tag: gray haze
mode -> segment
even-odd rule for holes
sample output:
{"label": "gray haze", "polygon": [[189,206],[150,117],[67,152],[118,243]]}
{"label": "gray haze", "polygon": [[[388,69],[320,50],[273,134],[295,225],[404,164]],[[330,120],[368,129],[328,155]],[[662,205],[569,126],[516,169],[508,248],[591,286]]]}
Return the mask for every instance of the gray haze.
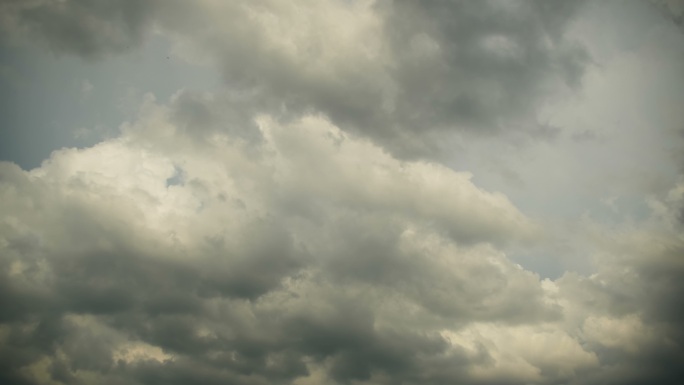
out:
{"label": "gray haze", "polygon": [[680,384],[684,375],[684,94],[684,36],[681,1],[570,2],[562,1],[196,0],[0,0],[0,384],[292,384],[296,385],[483,384]]}

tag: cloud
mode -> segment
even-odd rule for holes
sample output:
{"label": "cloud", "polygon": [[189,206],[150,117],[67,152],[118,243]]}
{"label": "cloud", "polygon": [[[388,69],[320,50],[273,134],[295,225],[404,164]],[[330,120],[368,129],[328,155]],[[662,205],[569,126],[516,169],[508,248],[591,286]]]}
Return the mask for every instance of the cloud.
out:
{"label": "cloud", "polygon": [[[342,381],[368,378],[378,370],[388,375],[430,376],[416,359],[438,362],[452,356],[467,363],[469,359],[450,347],[430,324],[465,323],[472,319],[514,321],[554,318],[554,309],[544,306],[536,277],[519,269],[489,246],[478,246],[486,232],[504,241],[526,235],[531,223],[502,196],[481,191],[464,175],[430,163],[397,161],[369,142],[344,133],[324,119],[312,116],[284,127],[265,116],[257,122],[265,141],[255,144],[214,131],[213,146],[199,147],[185,135],[176,110],[149,101],[140,119],[124,128],[124,135],[87,149],[58,151],[39,168],[27,173],[10,164],[3,164],[3,235],[4,296],[10,306],[3,308],[2,318],[12,339],[5,340],[6,352],[25,349],[14,337],[42,338],[45,346],[13,363],[15,377],[48,376],[39,362],[61,367],[71,377],[84,373],[152,381],[163,371],[190,378],[249,382],[251,372],[258,381],[289,380],[307,374],[309,365],[322,365],[330,377]],[[79,345],[91,332],[102,355],[84,355]],[[524,296],[525,318],[518,318],[511,302]],[[417,315],[396,323],[393,316],[409,308]],[[183,178],[176,184],[166,182],[182,168]],[[142,354],[124,353],[137,345]],[[483,278],[476,284],[468,278],[476,274]]]}
{"label": "cloud", "polygon": [[[212,104],[224,102],[221,95],[180,93],[166,106],[148,97],[137,120],[123,126],[121,135],[89,148],[57,150],[41,167],[27,172],[10,163],[1,163],[2,257],[0,332],[3,381],[15,383],[219,383],[263,384],[316,382],[373,384],[406,383],[597,383],[620,384],[629,376],[673,381],[677,374],[669,362],[681,355],[680,312],[676,312],[681,241],[670,229],[679,225],[666,210],[655,216],[652,230],[598,237],[597,249],[623,260],[619,271],[607,256],[598,274],[588,277],[568,273],[556,281],[543,280],[510,261],[502,250],[511,242],[530,242],[540,235],[537,224],[516,209],[503,195],[478,189],[467,176],[431,162],[398,160],[365,138],[346,133],[324,117],[312,115],[284,124],[264,114],[244,131],[258,130],[258,135],[230,135],[208,123],[234,124],[210,113],[203,136],[187,129],[189,100],[193,111],[219,111]],[[676,188],[661,204],[667,207],[680,204]]]}
{"label": "cloud", "polygon": [[115,3],[97,0],[74,0],[66,1],[32,0],[28,1],[2,0],[0,4],[0,17],[5,35],[5,39],[16,42],[27,39],[36,39],[56,52],[62,52],[90,58],[101,57],[108,54],[124,52],[140,44],[150,23],[155,1],[124,0]]}
{"label": "cloud", "polygon": [[[539,121],[537,114],[547,101],[581,85],[590,54],[568,36],[583,4],[557,1],[492,2],[320,1],[83,1],[0,1],[0,15],[6,40],[36,39],[54,51],[98,60],[140,46],[148,33],[159,33],[174,42],[175,56],[219,70],[226,86],[215,92],[177,91],[167,103],[144,95],[138,115],[121,126],[119,134],[90,147],[58,149],[36,169],[26,171],[5,161],[0,168],[0,382],[16,384],[452,384],[582,384],[679,383],[684,342],[680,299],[683,294],[682,183],[661,174],[656,187],[629,187],[629,191],[649,191],[642,218],[628,217],[611,167],[592,171],[615,152],[650,144],[636,122],[615,132],[598,128],[616,110],[640,124],[638,118],[676,132],[679,116],[655,95],[678,95],[674,80],[658,89],[648,77],[629,85],[621,80],[638,76],[640,61],[620,60],[629,70],[597,89],[607,104],[589,98],[593,123],[575,127],[566,147],[550,146],[565,128]],[[507,194],[483,188],[474,174],[446,167],[445,154],[453,143],[465,145],[522,185],[538,174],[531,201],[547,194],[556,206],[592,179],[602,195],[619,196],[611,211],[620,220],[607,223],[588,215],[565,225],[522,211]],[[590,271],[566,271],[552,280],[512,262],[511,252],[537,252],[550,261],[568,250],[592,265]],[[517,167],[510,153],[529,140],[546,141],[538,156]],[[654,155],[639,162],[650,169],[667,162]],[[624,186],[650,183],[632,172]],[[646,43],[631,47],[640,59],[645,52]],[[583,111],[569,107],[565,123]],[[614,84],[622,84],[640,89],[629,94]],[[644,94],[659,102],[647,109]],[[676,73],[676,63],[658,73]],[[572,146],[592,146],[585,153]]]}
{"label": "cloud", "polygon": [[495,2],[443,1],[414,2],[332,1],[292,1],[220,2],[204,0],[191,3],[179,1],[159,2],[127,1],[3,2],[6,24],[12,36],[22,33],[38,36],[56,51],[92,57],[121,52],[140,43],[148,30],[154,29],[163,33],[175,42],[178,50],[188,61],[204,63],[219,69],[229,88],[248,96],[249,109],[281,118],[298,118],[313,112],[324,114],[340,128],[372,139],[399,157],[443,159],[446,141],[456,133],[480,136],[519,133],[528,138],[543,139],[554,134],[537,121],[537,103],[580,83],[589,56],[581,46],[565,37],[565,28],[572,23],[580,3],[526,1],[503,5]]}
{"label": "cloud", "polygon": [[[672,217],[678,213],[674,210],[668,210],[665,216],[653,209],[650,224],[638,226],[626,225],[610,230],[593,223],[586,223],[599,251],[595,257],[597,272],[586,278],[568,272],[556,282],[558,293],[567,299],[561,301],[568,320],[578,326],[587,347],[598,353],[603,362],[610,366],[576,383],[636,383],[656,380],[663,383],[676,383],[683,373],[674,363],[684,357],[683,336],[679,329],[683,316],[675,304],[682,293],[680,279],[683,273],[680,255],[684,250],[684,240],[680,234],[679,224]],[[670,209],[677,206],[673,201],[662,206]]]}
{"label": "cloud", "polygon": [[680,28],[684,28],[684,3],[680,0],[650,0],[649,2],[661,12],[663,16],[672,21],[672,23],[676,25]]}
{"label": "cloud", "polygon": [[[229,86],[254,91],[254,102],[269,110],[286,109],[289,113],[300,114],[309,110],[322,112],[343,129],[369,136],[400,157],[433,157],[441,150],[440,143],[449,132],[464,132],[474,134],[505,134],[509,131],[521,131],[534,138],[540,126],[536,119],[535,104],[555,89],[578,84],[588,57],[581,47],[564,38],[564,27],[571,22],[579,3],[541,2],[514,3],[507,7],[489,2],[385,2],[313,2],[303,11],[302,3],[264,2],[256,6],[212,4],[195,10],[197,24],[185,25],[180,40],[196,46],[220,67]],[[212,22],[226,14],[234,15],[234,23]],[[166,24],[171,31],[185,21],[175,19]]]}

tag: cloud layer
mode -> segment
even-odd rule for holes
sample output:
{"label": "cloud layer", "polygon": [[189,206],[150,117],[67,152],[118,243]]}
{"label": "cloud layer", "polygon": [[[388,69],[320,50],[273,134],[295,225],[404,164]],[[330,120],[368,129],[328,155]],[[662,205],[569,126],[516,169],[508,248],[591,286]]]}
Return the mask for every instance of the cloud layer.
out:
{"label": "cloud layer", "polygon": [[[86,149],[59,150],[39,168],[26,172],[9,163],[2,163],[2,294],[2,356],[4,381],[10,383],[363,383],[623,383],[658,378],[674,380],[678,374],[663,357],[681,359],[681,312],[677,311],[683,246],[678,218],[654,216],[652,230],[630,229],[596,236],[606,268],[588,278],[569,273],[555,281],[545,280],[509,261],[499,248],[511,242],[533,242],[542,232],[501,194],[486,192],[473,185],[468,174],[455,172],[436,163],[399,161],[368,140],[344,132],[321,116],[309,116],[285,125],[265,115],[255,121],[262,139],[259,144],[215,130],[205,141],[184,130],[182,102],[191,96],[181,94],[167,107],[148,98],[137,121],[123,127],[121,136]],[[661,206],[682,204],[678,187]],[[622,267],[616,272],[614,257]]]}
{"label": "cloud layer", "polygon": [[[137,114],[121,125],[119,133],[87,148],[59,148],[35,170],[24,170],[10,162],[0,162],[0,384],[388,384],[676,384],[684,377],[681,297],[684,293],[684,189],[680,155],[662,155],[681,148],[682,114],[673,107],[679,82],[649,88],[646,79],[638,98],[618,86],[624,78],[634,77],[652,46],[600,35],[595,46],[579,39],[598,24],[590,18],[612,8],[566,1],[248,1],[24,1],[0,0],[3,44],[33,44],[61,55],[75,55],[95,63],[143,47],[148,35],[162,36],[172,42],[174,55],[221,74],[224,84],[213,93],[181,89],[168,101],[144,95]],[[555,210],[527,212],[509,195],[481,185],[495,162],[507,163],[491,173],[510,171],[509,180],[533,181],[531,199],[560,204],[593,188],[613,215],[596,218],[592,212],[578,213],[560,224]],[[513,261],[533,252],[553,261],[580,253],[582,269],[548,277]],[[600,56],[613,54],[600,46],[631,46],[618,75],[585,78]],[[559,108],[563,127],[545,121],[551,101],[589,89],[588,106]],[[673,51],[657,68],[668,75],[684,67],[684,47],[672,43]],[[613,173],[608,160],[640,166],[637,181]],[[624,127],[605,128],[607,117],[620,106],[629,106]],[[612,194],[623,192],[641,203],[625,209]],[[642,175],[661,166],[678,170],[647,179]],[[475,151],[489,160],[466,172]],[[629,160],[624,150],[643,149],[643,161]],[[89,81],[81,83],[84,96],[95,89]],[[646,102],[644,96],[656,95],[668,101]],[[646,12],[636,5],[622,14]]]}
{"label": "cloud layer", "polygon": [[579,84],[588,56],[580,45],[566,38],[564,33],[581,3],[557,1],[482,2],[462,1],[391,2],[355,1],[287,1],[223,2],[206,0],[190,3],[183,1],[126,1],[113,3],[95,0],[59,2],[47,1],[14,2],[5,0],[1,5],[9,38],[36,36],[54,51],[74,53],[91,59],[137,47],[147,32],[156,29],[172,36],[188,60],[212,63],[219,69],[228,85],[237,92],[250,94],[249,108],[256,111],[298,116],[313,111],[323,113],[342,128],[371,138],[401,158],[442,157],[447,148],[442,142],[453,131],[479,135],[502,134],[512,130],[533,138],[554,136],[555,130],[540,122],[535,112],[536,105],[544,99]]}

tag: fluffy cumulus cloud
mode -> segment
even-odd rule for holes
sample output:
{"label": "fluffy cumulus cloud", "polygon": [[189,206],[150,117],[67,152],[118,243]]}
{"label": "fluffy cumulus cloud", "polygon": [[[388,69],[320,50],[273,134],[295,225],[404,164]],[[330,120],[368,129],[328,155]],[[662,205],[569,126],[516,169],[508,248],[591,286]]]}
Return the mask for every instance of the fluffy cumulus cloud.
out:
{"label": "fluffy cumulus cloud", "polygon": [[[615,170],[596,161],[596,169],[581,173],[566,159],[590,152],[578,144],[613,136],[612,130],[597,131],[606,119],[596,118],[585,126],[557,127],[540,118],[548,103],[580,90],[595,47],[582,40],[582,23],[590,23],[589,7],[579,2],[545,1],[217,1],[1,0],[3,40],[100,61],[142,45],[146,35],[157,34],[172,42],[175,55],[223,75],[224,84],[212,93],[183,89],[162,102],[149,93],[142,98],[137,115],[121,125],[118,134],[89,147],[56,149],[39,167],[25,171],[12,162],[0,162],[0,383],[36,385],[57,384],[355,384],[677,384],[684,376],[684,313],[680,305],[684,290],[684,179],[661,178],[657,188],[625,183],[625,194],[639,195],[643,206],[625,208],[616,197],[606,200],[613,216],[584,212],[559,223],[556,211],[525,210],[511,198],[518,183],[504,193],[476,182],[491,163],[452,166],[460,158],[452,149],[469,142],[493,158],[510,156],[512,167],[538,155],[526,166],[559,202],[567,199],[550,181],[566,171],[574,179],[569,195],[579,190],[588,173],[595,178]],[[580,250],[587,268],[547,277],[514,257],[522,253],[562,253]],[[640,125],[628,125],[607,148],[617,152],[639,142],[648,156],[643,167],[664,164]],[[680,149],[682,114],[670,109],[660,121],[649,117],[648,102],[640,115],[644,121],[668,123],[651,137]],[[605,116],[573,104],[559,109],[561,115]],[[684,66],[673,52],[670,73]],[[606,158],[592,153],[577,164]],[[680,155],[668,157],[680,174]],[[682,94],[672,86],[667,95]]]}
{"label": "fluffy cumulus cloud", "polygon": [[[579,377],[602,384],[627,378],[669,376],[660,357],[682,358],[678,328],[682,241],[677,218],[654,216],[653,232],[625,231],[596,235],[608,267],[589,277],[568,274],[555,281],[545,280],[511,262],[500,248],[512,243],[529,243],[544,235],[536,222],[522,214],[504,195],[478,189],[467,175],[434,163],[398,160],[370,141],[344,132],[322,116],[307,116],[284,125],[265,115],[256,118],[258,142],[215,130],[200,138],[187,130],[183,116],[187,99],[210,111],[221,99],[180,93],[168,107],[148,98],[137,120],[122,127],[122,135],[86,149],[59,149],[39,168],[26,172],[11,164],[2,163],[2,356],[4,381],[10,383],[382,383],[568,383]],[[653,202],[654,208],[678,204],[682,192],[675,188],[666,202]],[[613,257],[621,259],[621,271],[614,271]]]}

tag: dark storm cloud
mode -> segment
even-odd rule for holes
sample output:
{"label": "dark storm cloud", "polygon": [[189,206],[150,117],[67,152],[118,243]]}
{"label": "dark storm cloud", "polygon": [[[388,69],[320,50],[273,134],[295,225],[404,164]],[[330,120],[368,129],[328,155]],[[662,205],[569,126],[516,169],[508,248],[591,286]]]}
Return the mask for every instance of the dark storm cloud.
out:
{"label": "dark storm cloud", "polygon": [[543,138],[549,134],[537,120],[536,111],[539,102],[563,87],[574,87],[580,83],[588,58],[582,47],[565,38],[565,29],[572,21],[581,2],[549,1],[492,2],[487,1],[363,2],[276,2],[267,0],[245,3],[200,1],[193,3],[172,1],[164,3],[131,0],[122,2],[87,1],[4,3],[5,15],[11,30],[25,30],[38,35],[56,50],[78,54],[87,57],[122,51],[137,44],[152,24],[159,26],[182,46],[190,48],[189,59],[202,57],[220,67],[229,88],[249,96],[242,110],[266,112],[285,118],[311,112],[324,113],[342,128],[368,136],[401,157],[439,157],[449,133],[457,132],[481,135],[499,135],[514,132],[533,138]]}
{"label": "dark storm cloud", "polygon": [[[219,28],[214,23],[190,24],[183,33],[192,36],[221,67],[229,86],[253,92],[255,105],[270,111],[286,110],[296,114],[308,111],[322,111],[343,128],[369,136],[402,157],[431,157],[439,150],[443,134],[454,131],[488,135],[514,131],[530,137],[542,137],[535,111],[539,101],[557,88],[578,86],[589,58],[583,48],[564,37],[564,29],[572,20],[581,2],[450,2],[444,1],[410,2],[393,1],[375,4],[367,8],[340,4],[328,7],[312,5],[307,18],[301,20],[295,5],[286,3],[278,9],[269,1],[249,9],[242,7],[220,8],[214,12],[234,13],[235,22]],[[350,34],[359,36],[358,47],[346,47],[335,29],[327,23],[336,23]],[[284,45],[272,42],[271,28],[279,29]],[[171,30],[186,22],[176,19],[165,24]],[[251,15],[256,21],[251,24],[235,14]],[[282,12],[278,21],[269,19],[274,12]],[[340,20],[333,19],[325,13],[339,13]],[[215,17],[202,15],[197,22]]]}
{"label": "dark storm cloud", "polygon": [[106,54],[125,52],[139,45],[150,25],[152,13],[156,0],[125,0],[121,1],[87,0],[54,1],[44,0],[30,1],[2,0],[0,4],[0,19],[7,39],[35,38],[54,51],[74,54],[89,58],[98,57]]}
{"label": "dark storm cloud", "polygon": [[489,134],[522,129],[532,135],[536,128],[535,111],[539,98],[544,96],[550,84],[578,85],[588,58],[582,48],[564,39],[564,29],[572,19],[581,2],[468,2],[432,1],[422,2],[396,1],[378,5],[386,15],[384,29],[393,59],[391,75],[399,90],[393,113],[386,117],[389,128],[400,127],[410,135],[411,141],[418,140],[429,129],[463,130]]}

